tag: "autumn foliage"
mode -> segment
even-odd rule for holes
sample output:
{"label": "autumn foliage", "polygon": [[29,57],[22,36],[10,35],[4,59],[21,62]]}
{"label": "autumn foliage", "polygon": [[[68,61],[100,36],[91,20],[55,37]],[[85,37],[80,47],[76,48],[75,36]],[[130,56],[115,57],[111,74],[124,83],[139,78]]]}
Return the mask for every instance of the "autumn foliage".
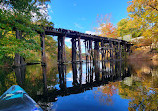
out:
{"label": "autumn foliage", "polygon": [[99,35],[106,37],[111,37],[113,38],[122,37],[126,35],[130,35],[133,37],[131,38],[143,37],[143,39],[140,39],[139,44],[139,46],[151,46],[151,45],[156,48],[158,47],[157,44],[158,46],[158,0],[132,0],[128,2],[127,12],[129,13],[127,17],[125,18],[124,18],[117,23],[117,26],[114,26],[110,21],[111,16],[108,14],[104,16],[98,16],[99,19],[97,20],[98,26],[97,30]]}
{"label": "autumn foliage", "polygon": [[128,9],[127,7],[127,12],[128,10],[129,14],[130,19],[131,19],[137,23],[137,27],[138,25],[141,33],[141,36],[145,37],[146,39],[143,40],[148,41],[152,41],[153,44],[157,44],[158,40],[158,1],[156,0],[133,0],[127,3],[129,3]]}
{"label": "autumn foliage", "polygon": [[101,15],[100,17],[98,14],[97,18],[97,22],[99,27],[97,28],[95,28],[99,35],[105,37],[116,38],[117,36],[117,32],[116,28],[110,20],[111,16],[108,14],[104,16]]}

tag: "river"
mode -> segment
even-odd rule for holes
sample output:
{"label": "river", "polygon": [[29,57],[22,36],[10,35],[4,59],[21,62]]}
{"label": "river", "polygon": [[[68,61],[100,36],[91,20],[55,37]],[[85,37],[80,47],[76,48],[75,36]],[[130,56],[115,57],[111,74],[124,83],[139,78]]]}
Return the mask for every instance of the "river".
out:
{"label": "river", "polygon": [[23,88],[40,106],[43,110],[48,111],[102,111],[132,111],[136,110],[141,111],[143,110],[148,111],[154,111],[158,110],[158,66],[157,62],[142,61],[130,62],[121,61],[109,61],[105,62],[91,63],[85,62],[76,64],[56,65],[48,65],[46,67],[39,65],[29,65],[25,67],[15,68],[16,69],[8,68],[0,68],[0,96],[10,87],[17,84]]}

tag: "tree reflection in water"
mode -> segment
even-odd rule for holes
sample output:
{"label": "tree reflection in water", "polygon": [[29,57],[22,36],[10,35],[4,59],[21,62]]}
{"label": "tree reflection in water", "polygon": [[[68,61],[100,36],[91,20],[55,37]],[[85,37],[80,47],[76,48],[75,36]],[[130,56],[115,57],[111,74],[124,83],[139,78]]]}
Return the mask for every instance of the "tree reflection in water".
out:
{"label": "tree reflection in water", "polygon": [[[132,111],[135,110],[157,110],[158,102],[158,65],[145,63],[134,63],[128,64],[122,61],[111,61],[107,62],[101,61],[103,62],[92,63],[90,62],[74,64],[65,65],[61,65],[50,67],[42,67],[39,65],[23,67],[12,69],[7,70],[3,69],[0,69],[0,87],[1,95],[6,90],[12,85],[18,84],[45,110],[51,110],[52,106],[53,106],[53,102],[58,101],[57,98],[61,96],[68,96],[72,94],[77,94],[82,93],[86,91],[91,90],[94,92],[94,96],[95,100],[100,101],[101,104],[108,105],[112,105],[115,101],[112,97],[119,94],[121,98],[128,99],[130,100],[128,109]],[[68,85],[67,75],[72,74],[72,85]],[[93,87],[97,87],[97,91],[96,88]]]}
{"label": "tree reflection in water", "polygon": [[[158,64],[154,64],[150,62],[145,62],[138,61],[137,64],[132,63],[130,64],[134,65],[133,70],[134,73],[132,75],[128,80],[123,80],[125,81],[120,82],[119,87],[119,93],[123,98],[127,98],[131,99],[130,103],[129,104],[129,110],[131,111],[136,110],[143,111],[141,110],[150,111],[157,111],[158,109]],[[127,81],[131,82],[129,83],[131,84],[127,84]],[[143,65],[140,65],[141,64]]]}
{"label": "tree reflection in water", "polygon": [[[112,76],[111,80],[108,80],[108,84],[106,84],[102,86],[101,86],[94,91],[94,97],[98,100],[99,100],[101,104],[110,105],[114,104],[113,103],[112,96],[115,94],[117,94],[118,86],[119,81],[118,83],[118,81],[122,80],[126,77],[130,76],[130,68],[131,70],[130,66],[127,66],[126,62],[118,61],[113,61],[109,62],[106,62],[102,63],[102,77],[111,75]],[[114,76],[118,75],[117,76],[117,77]]]}
{"label": "tree reflection in water", "polygon": [[[141,111],[145,110],[146,111],[157,111],[158,109],[158,65],[156,65],[149,63],[144,64],[142,63],[137,64],[135,63],[133,68],[133,63],[129,65],[132,65],[132,71],[131,69],[132,74],[131,77],[127,77],[122,81],[115,82],[111,82],[107,84],[104,86],[99,87],[95,92],[96,96],[95,98],[97,99],[99,98],[100,103],[110,105],[114,104],[113,103],[112,96],[117,93],[122,97],[120,98],[129,99],[130,99],[129,106],[128,110],[131,111],[137,111],[135,110]],[[139,65],[142,64],[144,65]]]}

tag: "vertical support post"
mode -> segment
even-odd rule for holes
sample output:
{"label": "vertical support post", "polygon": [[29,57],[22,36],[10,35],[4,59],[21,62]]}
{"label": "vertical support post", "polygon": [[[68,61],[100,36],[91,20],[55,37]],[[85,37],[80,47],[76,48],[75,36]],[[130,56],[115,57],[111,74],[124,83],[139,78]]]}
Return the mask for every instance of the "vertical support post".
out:
{"label": "vertical support post", "polygon": [[86,47],[87,51],[86,54],[87,52],[86,59],[89,63],[89,44],[87,43],[89,43],[87,39],[86,43]]}
{"label": "vertical support post", "polygon": [[118,41],[117,50],[117,60],[118,58],[121,59],[121,48],[120,41]]}
{"label": "vertical support post", "polygon": [[101,49],[102,57],[102,61],[104,61],[104,43],[102,39],[101,44]]}
{"label": "vertical support post", "polygon": [[129,56],[129,52],[130,48],[129,50],[129,45],[127,45],[127,52]]}
{"label": "vertical support post", "polygon": [[97,41],[95,41],[94,54],[94,63],[98,62],[99,58],[99,42]]}
{"label": "vertical support post", "polygon": [[112,41],[112,58],[114,61],[114,45]]}
{"label": "vertical support post", "polygon": [[115,41],[113,47],[114,51],[112,52],[114,52],[113,56],[114,54],[114,59],[116,59],[116,43]]}
{"label": "vertical support post", "polygon": [[82,58],[81,49],[81,44],[80,37],[78,37],[78,41],[79,53],[79,61],[82,62]]}
{"label": "vertical support post", "polygon": [[72,43],[72,62],[76,62],[76,38],[73,38],[71,39]]}
{"label": "vertical support post", "polygon": [[[84,40],[85,48],[85,55],[86,53],[86,40]],[[85,57],[86,59],[86,54]],[[86,61],[87,63],[87,58]]]}
{"label": "vertical support post", "polygon": [[109,51],[109,44],[107,47],[107,59],[108,61]]}
{"label": "vertical support post", "polygon": [[92,40],[89,40],[89,52],[88,50],[90,57],[90,63],[92,59]]}
{"label": "vertical support post", "polygon": [[65,36],[63,36],[62,44],[63,46],[63,54],[64,58],[63,56],[63,62],[66,62],[66,55],[65,42]]}
{"label": "vertical support post", "polygon": [[58,37],[58,60],[59,64],[63,64],[65,62],[66,58],[65,45],[65,36],[61,35],[59,36]]}
{"label": "vertical support post", "polygon": [[61,63],[61,39],[60,41],[61,37],[59,35],[58,38],[58,62]]}
{"label": "vertical support post", "polygon": [[110,60],[114,59],[113,58],[113,46],[112,41],[109,41],[110,49]]}
{"label": "vertical support post", "polygon": [[126,42],[123,47],[123,55],[125,59],[126,57]]}
{"label": "vertical support post", "polygon": [[116,60],[117,58],[118,60],[119,52],[119,42],[117,42],[115,49]]}
{"label": "vertical support post", "polygon": [[119,44],[119,59],[122,59],[122,54],[121,56],[122,52],[122,46],[120,45],[120,41]]}
{"label": "vertical support post", "polygon": [[104,48],[105,46],[104,53],[104,60],[106,60],[107,48],[107,46],[106,46],[104,41]]}
{"label": "vertical support post", "polygon": [[42,55],[41,59],[41,63],[42,65],[46,65],[46,61],[45,48],[45,32],[39,35],[42,37],[40,37],[41,43],[41,57]]}
{"label": "vertical support post", "polygon": [[105,58],[105,60],[108,52],[107,47],[105,50],[105,55],[104,53]]}

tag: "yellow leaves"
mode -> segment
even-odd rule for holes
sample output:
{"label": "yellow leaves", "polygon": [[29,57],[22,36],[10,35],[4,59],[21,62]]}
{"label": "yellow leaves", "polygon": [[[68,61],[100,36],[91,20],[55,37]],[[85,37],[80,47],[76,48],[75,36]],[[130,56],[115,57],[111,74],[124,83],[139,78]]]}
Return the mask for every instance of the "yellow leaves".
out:
{"label": "yellow leaves", "polygon": [[[129,6],[128,6],[127,10],[129,13],[129,17],[133,18],[132,19],[132,21],[128,21],[128,24],[133,24],[128,26],[130,27],[133,28],[137,29],[136,28],[140,30],[137,30],[142,32],[142,37],[143,35],[146,39],[146,40],[144,39],[141,44],[144,45],[150,44],[154,41],[152,40],[158,38],[158,0],[133,0],[129,2]],[[137,35],[139,35],[138,33]]]}
{"label": "yellow leaves", "polygon": [[127,9],[128,14],[130,12],[134,12],[135,10],[134,4],[133,6],[132,4],[128,6]]}
{"label": "yellow leaves", "polygon": [[152,37],[152,30],[151,29],[147,29],[149,30],[145,30],[143,33],[143,37],[144,36],[149,38]]}

